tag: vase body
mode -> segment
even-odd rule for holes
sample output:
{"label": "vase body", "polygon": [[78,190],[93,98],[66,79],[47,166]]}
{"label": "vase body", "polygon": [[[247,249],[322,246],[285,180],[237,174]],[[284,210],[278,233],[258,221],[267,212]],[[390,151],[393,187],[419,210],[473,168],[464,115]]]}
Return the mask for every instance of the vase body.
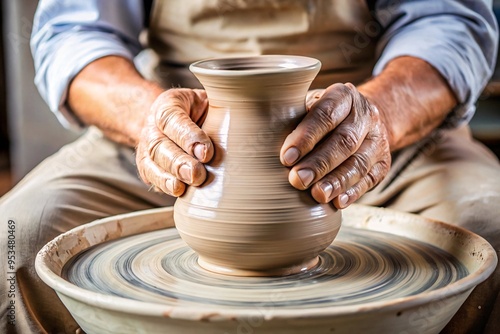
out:
{"label": "vase body", "polygon": [[258,276],[285,275],[305,270],[317,264],[319,254],[333,241],[340,227],[341,213],[330,204],[319,204],[313,200],[308,191],[300,191],[292,187],[288,180],[289,169],[281,164],[279,156],[281,147],[286,137],[305,115],[305,97],[310,85],[320,68],[320,62],[311,58],[291,56],[259,56],[257,57],[217,59],[194,63],[190,68],[205,88],[209,102],[209,111],[202,127],[212,140],[215,150],[215,156],[207,166],[207,180],[199,187],[188,187],[185,194],[176,201],[174,215],[176,226],[183,240],[199,254],[199,265],[209,270],[232,275]]}

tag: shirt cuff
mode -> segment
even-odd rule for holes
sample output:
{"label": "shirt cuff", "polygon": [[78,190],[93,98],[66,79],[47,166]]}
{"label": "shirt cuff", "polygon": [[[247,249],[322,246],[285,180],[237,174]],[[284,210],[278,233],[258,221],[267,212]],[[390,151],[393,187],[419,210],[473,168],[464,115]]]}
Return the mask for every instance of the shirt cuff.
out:
{"label": "shirt cuff", "polygon": [[86,66],[90,63],[100,58],[107,56],[120,56],[132,60],[133,56],[132,52],[124,46],[121,40],[114,35],[102,32],[73,32],[70,34],[62,34],[54,38],[52,42],[58,45],[57,51],[50,53],[52,60],[44,61],[42,67],[38,69],[35,81],[51,111],[55,113],[61,124],[66,128],[77,130],[83,129],[84,125],[68,107],[67,102],[68,89],[71,82],[76,75]]}

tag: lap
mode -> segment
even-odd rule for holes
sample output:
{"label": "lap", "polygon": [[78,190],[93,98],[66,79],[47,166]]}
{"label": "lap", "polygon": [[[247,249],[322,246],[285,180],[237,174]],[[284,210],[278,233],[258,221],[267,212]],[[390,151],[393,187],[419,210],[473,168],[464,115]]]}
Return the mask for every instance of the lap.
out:
{"label": "lap", "polygon": [[[388,177],[372,191],[364,196],[360,202],[366,204],[381,206],[412,213],[463,227],[480,235],[491,243],[498,253],[500,246],[500,174],[500,165],[497,158],[481,144],[472,139],[468,127],[463,127],[458,129],[442,132],[422,147],[412,147],[398,154],[394,160],[394,165]],[[444,332],[457,333],[480,333],[487,328],[487,332],[498,332],[500,325],[498,316],[494,316],[494,308],[499,309],[500,305],[496,305],[500,288],[500,267],[498,267],[492,276],[485,282],[477,287]]]}
{"label": "lap", "polygon": [[[34,259],[39,249],[56,236],[78,225],[111,215],[161,206],[173,205],[173,199],[167,196],[152,192],[138,179],[134,164],[132,150],[113,143],[103,137],[99,131],[91,129],[79,139],[44,161],[28,175],[10,192],[0,199],[0,216],[15,222],[16,250],[16,297],[15,302],[17,307],[16,330],[12,325],[4,329],[5,321],[0,326],[0,332],[73,332],[77,326],[53,292],[37,278],[34,268]],[[6,280],[2,278],[2,293],[7,290]],[[2,313],[6,309],[5,302],[11,302],[5,298],[2,302]],[[6,240],[1,240],[3,249]]]}

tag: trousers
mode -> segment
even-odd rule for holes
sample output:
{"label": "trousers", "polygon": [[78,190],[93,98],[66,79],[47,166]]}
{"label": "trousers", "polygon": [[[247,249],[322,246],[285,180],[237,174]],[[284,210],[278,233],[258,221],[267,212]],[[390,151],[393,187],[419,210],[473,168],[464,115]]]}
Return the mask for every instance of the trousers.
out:
{"label": "trousers", "polygon": [[[58,151],[35,168],[8,193],[0,199],[1,238],[0,243],[3,264],[0,276],[0,333],[79,333],[79,327],[54,292],[37,277],[34,266],[35,255],[46,243],[58,235],[79,225],[109,216],[139,210],[173,205],[175,199],[164,194],[153,192],[138,178],[133,150],[106,139],[98,129],[90,128],[82,137]],[[500,167],[498,159],[485,147],[473,139],[467,125],[453,130],[441,130],[426,140],[396,153],[388,176],[371,191],[364,195],[358,202],[417,214],[467,228],[488,240],[498,252],[500,248]],[[500,272],[498,268],[490,278],[476,288],[443,332],[451,333],[500,333]],[[8,261],[7,254],[15,256],[14,260]]]}

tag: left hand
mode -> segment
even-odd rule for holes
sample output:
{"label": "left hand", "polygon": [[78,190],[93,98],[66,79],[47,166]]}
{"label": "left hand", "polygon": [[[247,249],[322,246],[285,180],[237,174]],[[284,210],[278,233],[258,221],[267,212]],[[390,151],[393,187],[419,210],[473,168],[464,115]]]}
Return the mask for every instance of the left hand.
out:
{"label": "left hand", "polygon": [[298,126],[286,139],[281,149],[280,158],[283,165],[292,167],[289,176],[289,181],[296,189],[303,190],[310,188],[313,198],[320,203],[333,202],[338,209],[347,207],[380,182],[388,173],[391,163],[388,132],[378,109],[361,94],[353,84],[335,84],[323,90],[309,91],[306,102],[308,113]]}
{"label": "left hand", "polygon": [[136,162],[139,174],[143,181],[154,189],[175,197],[182,196],[188,184],[197,186],[203,183],[206,177],[206,171],[203,163],[210,161],[214,152],[212,142],[208,136],[200,127],[204,120],[208,109],[208,102],[205,90],[178,88],[172,88],[160,94],[152,105],[146,117],[136,151]]}

